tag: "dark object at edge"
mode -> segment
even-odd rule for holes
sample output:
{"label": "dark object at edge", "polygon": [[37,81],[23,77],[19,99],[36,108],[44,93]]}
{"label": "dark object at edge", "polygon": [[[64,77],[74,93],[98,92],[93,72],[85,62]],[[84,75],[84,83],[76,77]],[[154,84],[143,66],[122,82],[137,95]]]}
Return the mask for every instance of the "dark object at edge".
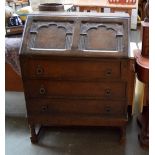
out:
{"label": "dark object at edge", "polygon": [[42,3],[44,4],[40,4],[39,7],[39,11],[64,11],[64,5],[59,3]]}

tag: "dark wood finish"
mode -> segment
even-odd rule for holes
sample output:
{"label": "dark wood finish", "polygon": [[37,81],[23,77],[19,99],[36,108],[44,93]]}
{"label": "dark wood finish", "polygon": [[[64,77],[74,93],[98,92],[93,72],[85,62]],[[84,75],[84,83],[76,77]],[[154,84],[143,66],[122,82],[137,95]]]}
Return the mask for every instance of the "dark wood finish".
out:
{"label": "dark wood finish", "polygon": [[[114,60],[110,62],[105,60],[106,61],[99,60],[97,59],[93,61],[93,63],[94,64],[91,63],[92,61],[80,60],[75,59],[75,58],[63,60],[64,59],[51,58],[49,61],[49,59],[43,60],[29,59],[28,63],[28,65],[32,67],[26,72],[29,72],[23,75],[28,77],[35,78],[42,78],[63,79],[67,79],[90,80],[94,80],[113,79],[119,79],[121,75],[121,71],[120,67],[121,63],[118,61],[116,61]],[[26,61],[23,65],[24,69],[24,71],[27,67],[27,63]]]}
{"label": "dark wood finish", "polygon": [[[44,79],[40,80],[35,80],[37,79],[33,80],[28,80],[24,82],[26,84],[25,89],[26,94],[30,97],[34,98],[35,97],[53,97],[57,96],[66,97],[72,96],[73,97],[83,97],[83,96],[103,98],[116,98],[121,97],[123,100],[126,96],[126,83],[124,82],[113,82],[109,81],[101,82],[96,82],[80,81],[82,82],[74,81],[63,81],[51,80],[47,80],[45,81]],[[33,86],[30,90],[30,86],[33,85]]]}
{"label": "dark wood finish", "polygon": [[31,137],[30,138],[32,143],[37,143],[38,142],[38,138],[35,130],[35,125],[34,124],[30,124],[29,127],[30,127]]}
{"label": "dark wood finish", "polygon": [[26,102],[28,121],[31,128],[31,141],[36,142],[37,135],[34,128],[36,124],[45,125],[53,125],[62,126],[66,125],[95,126],[115,126],[121,128],[121,141],[124,141],[125,137],[125,127],[128,120],[127,113],[127,107],[133,99],[134,77],[133,64],[134,60],[129,58],[128,48],[129,44],[128,36],[129,34],[129,17],[109,14],[95,14],[75,13],[71,14],[59,13],[55,13],[50,15],[30,16],[28,17],[20,53],[20,62]]}
{"label": "dark wood finish", "polygon": [[145,15],[145,11],[144,11],[147,0],[139,0],[138,2],[138,6],[139,14],[141,18],[141,21],[144,21]]}
{"label": "dark wood finish", "polygon": [[[141,114],[137,117],[137,120],[141,126],[141,130],[138,136],[139,141],[142,147],[147,148],[149,147],[149,83],[145,83],[146,90],[145,91],[145,95],[147,99],[145,99],[143,100],[147,102],[145,103],[146,105],[145,110],[143,110]],[[140,75],[144,75],[144,77],[140,79],[139,80],[143,79],[145,76],[146,78],[145,72],[142,74]],[[146,82],[146,79],[145,80]]]}
{"label": "dark wood finish", "polygon": [[[124,105],[125,100],[119,101],[109,101],[107,98],[106,103],[107,104],[103,104],[104,100],[102,99],[99,100],[90,98],[86,99],[81,99],[77,98],[78,99],[38,99],[32,99],[31,102],[32,104],[27,107],[29,111],[30,115],[34,116],[41,115],[45,115],[48,117],[50,114],[51,112],[54,116],[54,114],[75,115],[76,116],[81,114],[82,115],[91,116],[100,115],[104,117],[116,115],[118,117],[125,114],[126,113],[125,108],[122,108]],[[87,108],[87,112],[86,110]]]}
{"label": "dark wood finish", "polygon": [[137,121],[137,122],[140,127],[140,133],[138,134],[138,138],[141,146],[144,148],[148,148],[149,146],[149,107],[148,102],[149,104],[148,95],[149,95],[148,92],[148,85],[146,85],[147,89],[146,87],[147,90],[145,95],[147,95],[146,105],[147,104],[144,108],[143,106],[143,110],[141,114],[139,116],[138,114]]}
{"label": "dark wood finish", "polygon": [[149,78],[149,61],[148,57],[143,57],[141,51],[142,50],[135,50],[135,55],[136,61],[135,68],[137,75],[138,79],[144,83],[147,83]]}
{"label": "dark wood finish", "polygon": [[59,3],[43,3],[39,5],[39,11],[64,11],[64,5]]}
{"label": "dark wood finish", "polygon": [[126,131],[125,126],[123,126],[119,129],[121,130],[120,134],[121,132],[120,139],[120,143],[124,143],[126,138]]}
{"label": "dark wood finish", "polygon": [[8,91],[23,91],[23,83],[21,78],[13,69],[9,64],[5,63],[5,90]]}
{"label": "dark wood finish", "polygon": [[142,147],[149,147],[149,21],[148,17],[149,17],[148,13],[149,9],[149,1],[147,1],[145,9],[146,9],[145,12],[146,16],[144,20],[141,24],[142,30],[142,48],[140,52],[140,50],[136,50],[135,52],[136,64],[135,70],[136,68],[137,77],[139,80],[145,84],[145,95],[144,101],[146,102],[146,106],[142,113],[138,116],[137,120],[141,127],[141,130],[138,136],[139,141]]}

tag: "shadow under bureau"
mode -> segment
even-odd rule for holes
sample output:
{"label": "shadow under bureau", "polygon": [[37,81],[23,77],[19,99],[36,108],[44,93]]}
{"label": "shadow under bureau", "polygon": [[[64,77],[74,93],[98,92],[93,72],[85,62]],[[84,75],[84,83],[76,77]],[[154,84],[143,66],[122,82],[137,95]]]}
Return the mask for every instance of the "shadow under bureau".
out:
{"label": "shadow under bureau", "polygon": [[53,14],[32,15],[28,17],[25,28],[20,53],[20,62],[26,103],[28,123],[31,131],[31,141],[34,143],[38,141],[38,135],[35,130],[36,125],[47,126],[110,126],[119,127],[121,130],[121,141],[125,140],[125,127],[128,121],[127,110],[128,105],[132,103],[134,88],[134,76],[133,65],[134,61],[129,55],[129,16],[127,15],[114,14],[80,13],[51,13]]}

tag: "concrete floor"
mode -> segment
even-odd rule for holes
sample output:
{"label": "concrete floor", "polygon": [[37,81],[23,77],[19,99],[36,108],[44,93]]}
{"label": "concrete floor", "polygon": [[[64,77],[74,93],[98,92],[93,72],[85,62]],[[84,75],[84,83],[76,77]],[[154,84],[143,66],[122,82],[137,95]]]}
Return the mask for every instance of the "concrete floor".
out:
{"label": "concrete floor", "polygon": [[[39,143],[35,145],[31,143],[29,138],[30,134],[28,126],[26,119],[26,112],[24,94],[20,92],[6,92],[5,99],[6,120],[5,125],[6,125],[5,146],[6,155],[148,155],[149,151],[140,147],[137,136],[139,132],[139,127],[137,126],[136,119],[138,112],[137,107],[137,103],[135,107],[132,120],[128,122],[126,133],[126,143],[121,145],[120,146],[119,139],[119,130],[114,128],[92,127],[84,127],[86,128],[78,127],[74,127],[68,128],[70,127],[60,128],[55,127],[49,128],[45,128],[40,137]],[[139,31],[131,31],[131,41],[137,43],[140,41]],[[136,99],[135,97],[135,102],[137,102]]]}

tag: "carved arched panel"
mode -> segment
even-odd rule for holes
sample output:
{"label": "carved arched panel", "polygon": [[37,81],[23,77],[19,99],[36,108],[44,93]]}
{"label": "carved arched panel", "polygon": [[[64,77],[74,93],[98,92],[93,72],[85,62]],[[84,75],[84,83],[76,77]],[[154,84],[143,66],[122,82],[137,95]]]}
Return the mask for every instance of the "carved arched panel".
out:
{"label": "carved arched panel", "polygon": [[64,28],[59,28],[55,25],[51,25],[48,27],[41,27],[38,31],[35,41],[34,47],[37,48],[54,49],[65,49],[65,36],[66,34]]}
{"label": "carved arched panel", "polygon": [[86,49],[95,50],[107,50],[105,49],[112,50],[116,50],[116,46],[117,42],[116,37],[116,33],[115,31],[110,29],[111,30],[108,30],[104,27],[100,27],[96,29],[92,29],[88,30],[88,33],[86,39]]}
{"label": "carved arched panel", "polygon": [[69,49],[71,48],[71,44],[73,31],[73,23],[67,22],[41,22],[37,21],[39,22],[34,22],[31,27],[30,32],[31,37],[29,42],[30,48],[48,49]]}
{"label": "carved arched panel", "polygon": [[86,50],[92,50],[109,51],[123,51],[123,45],[123,25],[119,24],[105,23],[82,23],[80,30],[80,36],[79,49]]}

